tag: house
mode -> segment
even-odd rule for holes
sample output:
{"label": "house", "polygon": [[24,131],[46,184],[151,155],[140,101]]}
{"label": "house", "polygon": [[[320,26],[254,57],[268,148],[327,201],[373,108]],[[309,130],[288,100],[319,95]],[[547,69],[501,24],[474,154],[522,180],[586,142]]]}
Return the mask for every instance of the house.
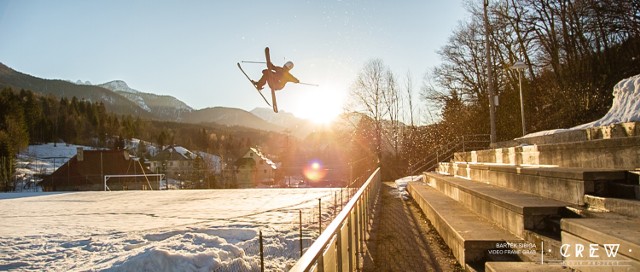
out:
{"label": "house", "polygon": [[256,148],[250,148],[245,154],[244,156],[237,160],[235,164],[236,168],[236,182],[238,188],[244,188],[267,187],[275,185],[275,172],[277,168],[276,164],[265,156]]}
{"label": "house", "polygon": [[[105,175],[137,175],[148,174],[149,170],[143,168],[141,163],[137,160],[129,156],[129,152],[122,150],[85,150],[78,148],[76,156],[72,158],[50,175],[45,177],[39,184],[43,189],[43,191],[92,191],[105,190]],[[109,179],[108,186],[110,190],[124,190],[131,189],[135,190],[150,189],[157,189],[159,182],[158,177],[148,177],[140,176],[138,177],[119,177]]]}
{"label": "house", "polygon": [[195,165],[195,161],[198,156],[185,148],[178,146],[169,146],[161,151],[155,156],[148,161],[150,169],[156,173],[161,173],[166,174],[167,178],[180,180],[189,179],[193,174]]}

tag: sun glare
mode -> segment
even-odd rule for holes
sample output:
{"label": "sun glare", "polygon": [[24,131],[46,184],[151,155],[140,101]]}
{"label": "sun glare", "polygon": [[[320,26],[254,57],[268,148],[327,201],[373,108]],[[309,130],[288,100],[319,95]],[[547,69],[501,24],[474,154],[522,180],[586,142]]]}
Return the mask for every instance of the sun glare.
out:
{"label": "sun glare", "polygon": [[296,115],[301,118],[308,119],[316,123],[323,124],[331,123],[342,111],[344,97],[334,88],[319,88],[321,89],[306,91],[307,92],[300,97],[298,106],[294,113]]}
{"label": "sun glare", "polygon": [[309,162],[311,163],[304,167],[303,172],[304,176],[309,180],[313,182],[321,181],[327,174],[327,170],[323,168],[321,163],[319,160],[315,160],[311,162]]}

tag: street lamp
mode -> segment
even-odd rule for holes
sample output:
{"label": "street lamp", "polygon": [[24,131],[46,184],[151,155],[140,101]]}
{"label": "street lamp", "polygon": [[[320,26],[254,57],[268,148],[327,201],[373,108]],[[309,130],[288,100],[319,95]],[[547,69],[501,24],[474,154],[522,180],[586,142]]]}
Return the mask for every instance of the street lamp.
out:
{"label": "street lamp", "polygon": [[519,82],[520,105],[521,110],[522,130],[523,136],[526,135],[525,121],[524,108],[523,103],[522,86],[521,71],[525,69],[527,67],[525,63],[519,60],[518,61],[514,63],[511,67],[511,69],[517,70],[518,74]]}

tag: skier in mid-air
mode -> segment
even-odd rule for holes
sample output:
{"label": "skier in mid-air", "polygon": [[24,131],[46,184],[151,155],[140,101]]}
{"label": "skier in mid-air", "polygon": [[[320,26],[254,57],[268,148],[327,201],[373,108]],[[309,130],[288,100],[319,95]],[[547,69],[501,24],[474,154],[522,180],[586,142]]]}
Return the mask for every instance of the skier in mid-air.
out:
{"label": "skier in mid-air", "polygon": [[[314,86],[319,86],[316,84],[302,83],[289,72],[294,66],[293,62],[288,61],[281,67],[273,65],[270,59],[270,51],[267,46],[265,49],[265,56],[267,68],[262,71],[262,77],[257,81],[252,80],[247,74],[238,62],[237,66],[248,80],[249,80],[267,104],[273,107],[274,112],[278,113],[278,110],[275,92],[283,89],[286,83],[290,82]],[[268,84],[271,90],[271,104],[261,92],[265,84]]]}
{"label": "skier in mid-air", "polygon": [[270,61],[267,64],[267,69],[262,70],[262,77],[258,81],[250,80],[253,84],[258,90],[262,90],[264,86],[268,81],[270,87],[274,90],[279,90],[283,89],[286,83],[290,82],[297,83],[301,82],[289,72],[294,66],[293,62],[288,61],[281,67],[273,65]]}

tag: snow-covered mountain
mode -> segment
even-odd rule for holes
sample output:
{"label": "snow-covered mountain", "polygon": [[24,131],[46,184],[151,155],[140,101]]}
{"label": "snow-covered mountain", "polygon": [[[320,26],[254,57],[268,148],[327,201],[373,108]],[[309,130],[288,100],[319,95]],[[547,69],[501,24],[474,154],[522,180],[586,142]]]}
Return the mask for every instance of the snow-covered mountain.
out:
{"label": "snow-covered mountain", "polygon": [[77,85],[91,85],[93,84],[89,81],[84,81],[84,82],[80,80],[78,80],[74,83]]}
{"label": "snow-covered mountain", "polygon": [[159,95],[148,92],[143,92],[130,87],[127,83],[121,80],[116,80],[93,86],[89,81],[76,80],[78,81],[43,79],[16,71],[1,63],[0,64],[0,89],[7,87],[17,90],[23,89],[30,90],[38,94],[69,98],[73,97],[92,102],[103,102],[109,112],[140,117],[144,119],[149,119],[190,123],[214,123],[229,126],[238,126],[262,130],[283,132],[290,131],[292,135],[303,138],[317,128],[318,126],[307,120],[297,118],[292,113],[284,113],[274,114],[271,109],[255,109],[250,113],[242,109],[215,107],[195,110],[185,103],[174,97],[166,95]]}
{"label": "snow-covered mountain", "polygon": [[115,80],[109,82],[98,85],[99,86],[118,92],[124,92],[131,93],[135,94],[140,92],[136,90],[129,87],[126,82],[125,82],[121,80]]}
{"label": "snow-covered mountain", "polygon": [[135,103],[144,110],[155,115],[164,120],[180,121],[183,114],[193,111],[192,108],[182,101],[172,96],[164,95],[158,95],[151,93],[142,92],[129,87],[127,83],[121,80],[114,80],[97,86],[110,90],[123,96],[129,100]]}
{"label": "snow-covered mountain", "polygon": [[37,77],[17,71],[1,63],[0,64],[0,89],[5,88],[10,88],[16,91],[23,89],[30,90],[39,95],[50,95],[61,98],[62,97],[70,98],[75,97],[81,100],[92,102],[103,102],[108,111],[120,114],[136,116],[143,118],[157,118],[150,113],[141,109],[138,105],[126,98],[112,91],[99,86],[83,84],[77,84],[69,80],[51,79],[45,79]]}

